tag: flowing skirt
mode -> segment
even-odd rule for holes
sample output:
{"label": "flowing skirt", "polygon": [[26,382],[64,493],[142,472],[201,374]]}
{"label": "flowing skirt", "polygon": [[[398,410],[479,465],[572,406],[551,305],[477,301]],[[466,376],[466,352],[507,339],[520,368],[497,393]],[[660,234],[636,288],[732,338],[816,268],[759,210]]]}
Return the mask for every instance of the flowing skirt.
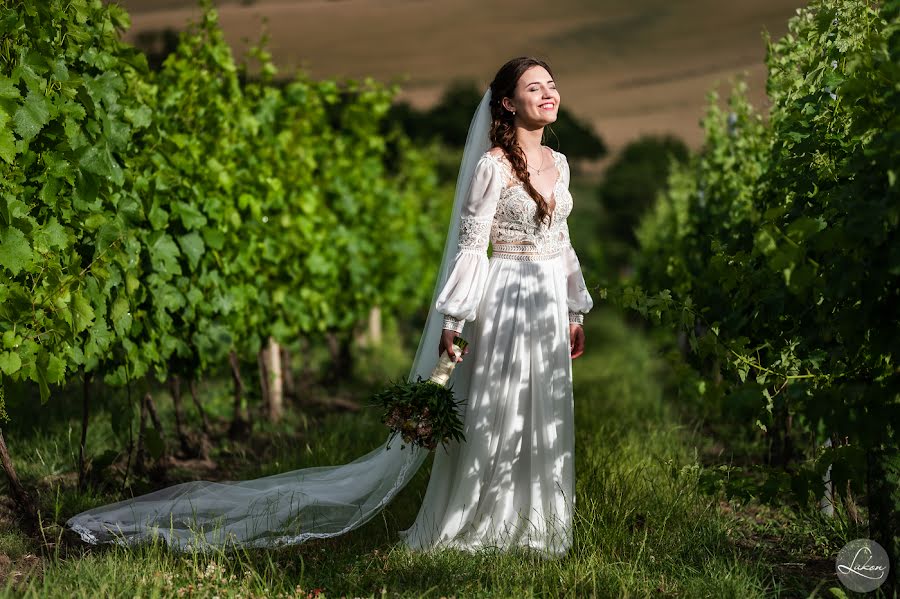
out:
{"label": "flowing skirt", "polygon": [[411,550],[430,550],[447,547],[469,550],[491,547],[500,549],[531,548],[546,557],[563,556],[571,545],[574,502],[574,413],[565,268],[563,256],[526,262],[494,255],[490,260],[489,274],[475,321],[467,323],[462,336],[472,344],[463,361],[457,365],[450,380],[457,397],[467,401],[460,407],[466,441],[437,447],[423,503],[413,525],[399,534]]}

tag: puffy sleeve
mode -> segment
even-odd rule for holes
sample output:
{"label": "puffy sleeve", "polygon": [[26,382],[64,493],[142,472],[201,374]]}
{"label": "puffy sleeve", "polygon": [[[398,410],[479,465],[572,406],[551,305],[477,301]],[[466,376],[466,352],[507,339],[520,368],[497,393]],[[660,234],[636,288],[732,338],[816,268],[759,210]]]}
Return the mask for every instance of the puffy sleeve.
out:
{"label": "puffy sleeve", "polygon": [[482,296],[487,279],[489,264],[487,252],[491,228],[498,200],[504,184],[501,169],[487,152],[476,165],[471,185],[460,211],[458,251],[450,268],[450,273],[435,303],[436,309],[444,315],[443,328],[461,332],[466,321],[475,321],[477,308]]}
{"label": "puffy sleeve", "polygon": [[[588,313],[593,307],[593,300],[587,288],[576,252],[572,246],[567,222],[563,222],[561,226],[561,237],[564,244],[563,248],[567,282],[567,296],[569,323],[584,324],[584,314]],[[561,176],[566,187],[568,187],[570,173],[567,160],[563,158],[562,163],[563,170]]]}
{"label": "puffy sleeve", "polygon": [[569,323],[584,324],[584,314],[589,312],[593,306],[593,301],[585,282],[579,260],[569,238],[567,224],[563,224],[564,233],[567,243],[564,249],[567,284],[567,296]]}

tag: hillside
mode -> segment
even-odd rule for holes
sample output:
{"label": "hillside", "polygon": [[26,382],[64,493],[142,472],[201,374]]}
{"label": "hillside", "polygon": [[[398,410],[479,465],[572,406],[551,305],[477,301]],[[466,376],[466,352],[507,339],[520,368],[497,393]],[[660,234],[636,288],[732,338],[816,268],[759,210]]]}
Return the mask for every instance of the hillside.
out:
{"label": "hillside", "polygon": [[[486,86],[496,69],[508,58],[525,53],[543,57],[553,66],[563,104],[594,125],[613,151],[643,133],[673,132],[695,148],[701,141],[700,121],[708,89],[746,71],[753,102],[759,106],[764,101],[765,57],[764,29],[780,37],[801,0],[756,0],[752,2],[721,3],[710,0],[685,0],[675,3],[658,0],[605,1],[561,0],[554,2],[495,0],[489,3],[472,0],[419,1],[413,0],[261,0],[252,3],[218,2],[222,25],[232,46],[239,52],[247,39],[257,40],[264,17],[271,37],[270,48],[283,71],[301,66],[316,77],[365,77],[402,82],[401,97],[420,107],[433,103],[449,79],[466,77]],[[141,31],[179,27],[199,13],[176,0],[125,0],[134,22],[129,39]]]}

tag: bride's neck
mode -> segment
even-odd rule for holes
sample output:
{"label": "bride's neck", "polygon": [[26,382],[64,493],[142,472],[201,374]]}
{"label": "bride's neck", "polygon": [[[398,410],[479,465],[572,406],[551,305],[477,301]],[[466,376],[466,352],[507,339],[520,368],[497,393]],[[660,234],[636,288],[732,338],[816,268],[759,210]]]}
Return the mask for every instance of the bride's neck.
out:
{"label": "bride's neck", "polygon": [[519,126],[516,130],[516,136],[519,145],[526,154],[539,154],[541,151],[541,143],[543,135],[543,127],[530,130]]}

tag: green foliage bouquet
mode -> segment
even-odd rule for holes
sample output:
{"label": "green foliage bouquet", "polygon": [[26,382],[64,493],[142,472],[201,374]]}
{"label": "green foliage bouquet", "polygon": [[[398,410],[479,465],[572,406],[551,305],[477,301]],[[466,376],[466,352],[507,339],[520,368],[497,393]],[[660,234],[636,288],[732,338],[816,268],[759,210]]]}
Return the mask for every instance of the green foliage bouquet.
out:
{"label": "green foliage bouquet", "polygon": [[[465,401],[455,399],[452,389],[447,383],[456,364],[444,351],[428,380],[418,376],[416,381],[396,381],[372,397],[371,405],[383,408],[382,422],[392,430],[387,446],[390,450],[390,441],[399,433],[405,443],[434,450],[439,442],[446,444],[450,439],[464,442],[463,423],[455,407]],[[458,336],[454,342],[455,352],[460,355],[469,342]]]}

